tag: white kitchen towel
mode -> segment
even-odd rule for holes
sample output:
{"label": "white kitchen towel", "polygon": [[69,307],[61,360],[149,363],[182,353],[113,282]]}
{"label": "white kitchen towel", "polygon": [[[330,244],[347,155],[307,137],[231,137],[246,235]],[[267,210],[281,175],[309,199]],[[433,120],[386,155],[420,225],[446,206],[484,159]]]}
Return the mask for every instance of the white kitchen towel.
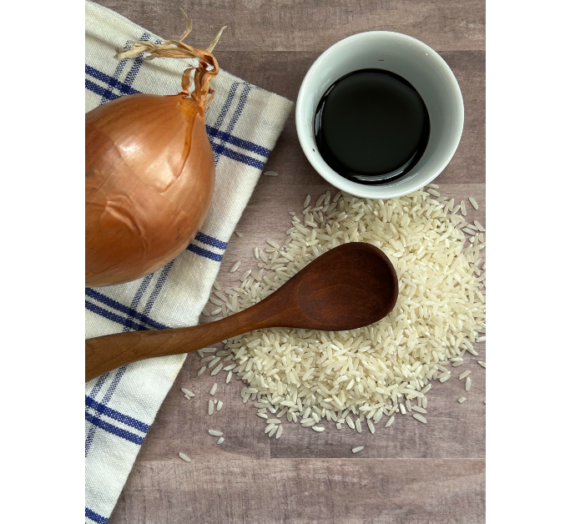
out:
{"label": "white kitchen towel", "polygon": [[[293,106],[292,102],[248,83],[222,70],[212,83],[215,96],[206,115],[207,130],[214,153],[216,165],[216,184],[212,205],[206,220],[196,238],[181,255],[153,274],[134,282],[111,287],[86,289],[86,338],[133,330],[157,329],[195,325],[207,301],[229,239],[251,195],[263,168]],[[147,360],[112,371],[86,384],[86,433],[85,448],[86,522],[102,524],[109,518],[156,413],[185,360],[185,355]],[[114,12],[91,2],[86,2],[86,64],[85,69],[86,111],[115,98],[136,93],[173,94],[180,92],[182,73],[189,62],[184,60],[158,59],[146,62],[140,59],[116,61],[114,53],[131,41],[148,40],[159,44],[161,39]],[[192,34],[185,40],[193,46]],[[185,23],[181,16],[181,33]],[[220,19],[220,26],[229,21]],[[164,35],[173,39],[179,35]]]}

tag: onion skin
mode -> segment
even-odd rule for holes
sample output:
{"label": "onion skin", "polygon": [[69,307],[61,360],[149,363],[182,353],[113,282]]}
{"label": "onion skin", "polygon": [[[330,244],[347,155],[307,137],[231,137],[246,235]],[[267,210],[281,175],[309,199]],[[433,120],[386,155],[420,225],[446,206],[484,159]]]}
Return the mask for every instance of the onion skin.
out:
{"label": "onion skin", "polygon": [[107,103],[86,114],[86,182],[85,186],[86,218],[86,286],[93,287],[113,285],[138,279],[160,268],[180,254],[194,238],[205,218],[213,195],[215,176],[214,158],[205,127],[205,109],[196,96],[189,96],[186,90],[177,95],[165,96],[139,94],[121,98]]}

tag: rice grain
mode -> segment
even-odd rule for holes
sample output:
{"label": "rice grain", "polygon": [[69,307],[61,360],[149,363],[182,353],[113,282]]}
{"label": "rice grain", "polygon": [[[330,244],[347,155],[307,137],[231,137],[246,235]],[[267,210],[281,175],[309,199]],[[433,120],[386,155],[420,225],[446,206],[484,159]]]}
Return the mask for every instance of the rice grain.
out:
{"label": "rice grain", "polygon": [[191,459],[185,454],[181,452],[179,452],[179,457],[186,462],[191,462]]}

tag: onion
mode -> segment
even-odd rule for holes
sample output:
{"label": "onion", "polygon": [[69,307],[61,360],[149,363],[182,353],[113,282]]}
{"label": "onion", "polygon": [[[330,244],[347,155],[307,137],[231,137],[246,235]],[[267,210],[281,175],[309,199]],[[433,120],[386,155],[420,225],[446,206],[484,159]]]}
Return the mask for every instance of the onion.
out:
{"label": "onion", "polygon": [[[191,20],[186,17],[187,29],[178,41],[170,40],[157,45],[146,42],[130,43],[130,49],[117,54],[118,59],[135,57],[148,52],[147,57],[198,58],[199,64],[184,71],[182,78],[182,90],[179,94],[166,96],[138,94],[117,99],[98,107],[86,114],[86,182],[85,186],[86,236],[86,285],[91,287],[112,285],[134,280],[157,270],[180,254],[194,238],[208,211],[214,190],[215,164],[205,125],[205,110],[214,93],[208,86],[220,69],[212,53],[224,27],[206,50],[199,50],[180,42],[191,32]],[[194,70],[195,89],[190,96],[190,74]]]}

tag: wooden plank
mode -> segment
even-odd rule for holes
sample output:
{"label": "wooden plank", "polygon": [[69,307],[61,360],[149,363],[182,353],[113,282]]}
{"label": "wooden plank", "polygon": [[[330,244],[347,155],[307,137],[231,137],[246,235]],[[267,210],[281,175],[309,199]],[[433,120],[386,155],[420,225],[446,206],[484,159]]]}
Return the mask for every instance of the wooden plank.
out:
{"label": "wooden plank", "polygon": [[184,27],[179,8],[183,7],[194,22],[193,34],[187,40],[192,45],[206,45],[223,24],[229,26],[219,44],[219,50],[244,51],[262,50],[273,51],[300,51],[321,52],[339,40],[355,33],[374,30],[384,30],[401,32],[422,40],[436,50],[485,50],[485,0],[316,0],[301,3],[297,0],[282,0],[267,2],[260,0],[235,0],[231,2],[213,2],[206,0],[175,2],[168,0],[143,1],[99,0],[100,4],[107,6],[164,38],[178,38]]}
{"label": "wooden plank", "polygon": [[[428,396],[428,425],[420,424],[409,415],[399,416],[389,430],[379,423],[374,436],[364,427],[362,435],[324,423],[326,430],[322,435],[287,422],[280,440],[270,439],[263,433],[265,422],[256,416],[254,406],[243,404],[239,393],[243,385],[234,378],[227,386],[224,374],[195,376],[202,365],[197,354],[190,355],[149,432],[128,481],[109,523],[222,523],[226,522],[269,523],[277,522],[408,523],[484,523],[485,371],[475,361],[485,359],[485,344],[477,344],[480,356],[453,370],[453,378],[444,384],[435,383]],[[256,85],[295,100],[305,72],[324,49],[344,37],[364,30],[381,29],[403,32],[419,38],[441,53],[456,75],[465,101],[465,130],[455,157],[437,180],[442,194],[466,201],[469,219],[485,223],[485,16],[483,0],[318,0],[313,2],[242,0],[217,3],[201,0],[176,4],[167,0],[120,2],[116,0],[98,1],[163,37],[176,37],[181,31],[180,5],[196,21],[190,43],[204,46],[223,23],[229,26],[215,53],[222,68]],[[292,114],[265,169],[279,172],[279,177],[262,176],[237,227],[244,237],[233,236],[220,267],[219,281],[223,288],[235,283],[243,271],[256,265],[252,250],[270,238],[281,243],[290,224],[289,210],[300,212],[306,193],[316,197],[328,190],[337,192],[312,169],[299,146]],[[215,396],[225,402],[221,411],[207,416],[208,393],[215,380],[219,386]],[[472,369],[472,388],[468,394],[457,377],[464,369]],[[226,441],[221,446],[207,433],[209,428],[223,430]],[[188,387],[197,395],[191,401],[184,399],[179,387]],[[193,458],[189,465],[178,459],[179,450]],[[229,269],[238,260],[243,261],[239,272],[230,275]],[[466,199],[473,195],[480,205],[476,212]],[[361,444],[366,448],[355,457],[350,449]],[[463,405],[456,401],[461,395],[469,398]]]}
{"label": "wooden plank", "polygon": [[364,459],[354,458],[337,460],[309,459],[258,461],[231,461],[221,462],[198,459],[186,464],[179,459],[168,464],[137,462],[110,523],[134,524],[183,523],[219,524],[223,522],[257,524],[289,523],[400,524],[456,523],[471,524],[484,522],[485,500],[484,490],[485,474],[485,460],[455,459],[451,460],[425,459],[416,460]]}

